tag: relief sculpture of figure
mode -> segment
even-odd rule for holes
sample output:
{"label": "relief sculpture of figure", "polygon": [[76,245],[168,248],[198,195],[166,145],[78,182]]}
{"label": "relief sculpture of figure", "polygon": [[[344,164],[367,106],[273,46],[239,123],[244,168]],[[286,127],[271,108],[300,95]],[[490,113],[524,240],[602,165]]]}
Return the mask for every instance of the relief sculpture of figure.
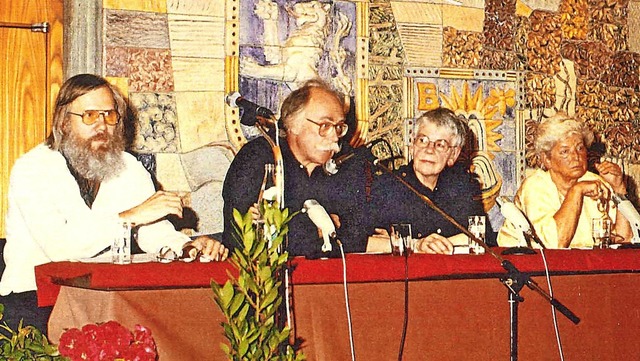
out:
{"label": "relief sculpture of figure", "polygon": [[[325,51],[325,46],[329,38],[329,12],[332,5],[316,1],[297,3],[285,9],[290,18],[295,20],[295,29],[291,31],[289,35],[282,45],[278,44],[278,5],[274,2],[261,0],[256,4],[255,13],[264,23],[263,45],[266,64],[263,65],[251,57],[243,57],[240,62],[240,75],[250,78],[280,81],[286,82],[290,89],[294,90],[307,80],[319,77],[318,65]],[[344,25],[344,18],[340,29],[347,29],[346,34],[339,34],[340,38],[345,37],[352,25]],[[342,63],[338,66],[342,71]],[[334,62],[339,58],[334,56]],[[339,81],[344,84],[344,78]],[[343,84],[340,88],[345,88]]]}

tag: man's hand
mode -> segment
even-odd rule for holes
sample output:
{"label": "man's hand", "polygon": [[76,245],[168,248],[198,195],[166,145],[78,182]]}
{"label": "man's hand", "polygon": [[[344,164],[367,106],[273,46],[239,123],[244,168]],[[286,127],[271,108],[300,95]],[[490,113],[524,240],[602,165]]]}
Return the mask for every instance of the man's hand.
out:
{"label": "man's hand", "polygon": [[194,240],[187,243],[183,246],[183,250],[186,246],[186,248],[192,247],[201,253],[201,255],[215,261],[223,261],[227,259],[229,251],[220,241],[214,239],[207,236],[199,236]]}
{"label": "man's hand", "polygon": [[373,235],[369,236],[366,249],[366,253],[391,253],[390,237],[386,229],[382,228],[375,228],[375,232]]}
{"label": "man's hand", "polygon": [[182,217],[183,208],[182,199],[176,192],[158,191],[138,206],[122,212],[119,214],[121,218],[125,219],[137,225],[143,225],[152,223],[170,214],[173,214],[179,217]]}
{"label": "man's hand", "polygon": [[416,251],[420,253],[437,254],[445,254],[449,255],[453,254],[453,244],[445,237],[436,233],[430,235],[417,241]]}

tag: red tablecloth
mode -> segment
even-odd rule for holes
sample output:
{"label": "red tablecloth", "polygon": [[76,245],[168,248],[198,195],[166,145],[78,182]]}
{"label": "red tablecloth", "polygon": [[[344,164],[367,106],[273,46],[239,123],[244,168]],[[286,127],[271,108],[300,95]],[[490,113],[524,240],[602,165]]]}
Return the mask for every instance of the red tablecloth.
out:
{"label": "red tablecloth", "polygon": [[[114,265],[61,262],[37,267],[39,302],[52,304],[60,293],[49,323],[50,336],[55,343],[65,329],[113,319],[130,328],[139,323],[153,329],[161,360],[227,360],[217,345],[226,343],[220,325],[224,318],[215,305],[209,285],[210,281],[223,282],[232,268],[229,263],[191,263]],[[496,279],[506,273],[494,257],[463,255],[449,256],[413,255],[408,258],[410,284],[408,311],[409,318],[404,360],[492,360],[509,359],[509,307],[506,288]],[[640,354],[640,344],[634,341],[640,331],[640,287],[640,250],[551,250],[546,253],[553,282],[554,296],[583,320],[577,326],[558,314],[558,322],[567,360],[588,360],[609,361],[630,360]],[[387,360],[396,359],[403,322],[404,298],[404,258],[387,255],[347,255],[347,276],[355,347],[359,360]],[[309,360],[326,361],[350,359],[348,325],[340,259],[314,260],[295,258],[292,262],[292,310],[295,335],[302,341],[302,350]],[[549,303],[528,289],[521,293],[526,300],[520,307],[519,354],[522,360],[548,360],[558,358]],[[509,260],[546,290],[542,260],[539,254],[531,256],[507,256]]]}
{"label": "red tablecloth", "polygon": [[[103,290],[181,288],[208,287],[213,279],[221,284],[227,280],[227,272],[238,274],[229,262],[193,263],[174,262],[166,264],[154,262],[124,265],[72,262],[58,262],[36,266],[36,280],[38,288],[38,302],[40,306],[54,305],[60,285]],[[640,272],[640,250],[546,250],[549,269],[554,274]],[[410,280],[495,277],[506,272],[495,258],[489,255],[456,255],[452,256],[415,254],[408,258]],[[351,283],[396,281],[404,279],[404,258],[387,255],[367,254],[348,254],[346,258],[347,268],[347,281]],[[311,260],[296,256],[291,262],[293,284],[322,284],[342,282],[342,259],[323,259]],[[542,257],[539,253],[535,255],[504,256],[521,271],[537,275],[542,274],[544,269]]]}

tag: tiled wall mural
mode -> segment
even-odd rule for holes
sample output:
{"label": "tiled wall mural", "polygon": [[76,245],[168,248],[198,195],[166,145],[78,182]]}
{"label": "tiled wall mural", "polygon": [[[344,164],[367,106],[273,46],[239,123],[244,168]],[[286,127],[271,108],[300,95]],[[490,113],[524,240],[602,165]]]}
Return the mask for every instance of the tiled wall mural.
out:
{"label": "tiled wall mural", "polygon": [[136,113],[136,130],[132,149],[140,154],[163,188],[190,194],[185,199],[194,211],[186,226],[195,234],[219,232],[222,228],[222,208],[221,191],[223,179],[234,153],[225,124],[225,107],[223,102],[225,93],[225,30],[227,16],[225,1],[197,0],[131,1],[104,0],[103,72],[127,93]]}
{"label": "tiled wall mural", "polygon": [[620,160],[635,182],[640,173],[640,128],[638,124],[640,82],[638,49],[640,42],[631,25],[640,23],[640,3],[627,0],[501,0],[367,1],[201,0],[131,1],[104,0],[104,73],[124,85],[138,111],[138,131],[135,146],[138,152],[156,155],[158,179],[166,188],[192,192],[191,201],[200,219],[199,233],[221,231],[220,185],[234,152],[255,132],[239,125],[237,110],[224,105],[224,94],[238,89],[246,97],[277,112],[280,101],[303,81],[318,74],[353,97],[358,131],[351,143],[357,144],[383,136],[392,142],[395,153],[408,155],[407,123],[420,112],[441,104],[466,116],[477,137],[475,170],[484,182],[486,208],[492,207],[498,194],[513,195],[528,166],[533,168],[537,161],[529,151],[533,127],[543,118],[561,110],[575,115],[596,131],[608,155]]}

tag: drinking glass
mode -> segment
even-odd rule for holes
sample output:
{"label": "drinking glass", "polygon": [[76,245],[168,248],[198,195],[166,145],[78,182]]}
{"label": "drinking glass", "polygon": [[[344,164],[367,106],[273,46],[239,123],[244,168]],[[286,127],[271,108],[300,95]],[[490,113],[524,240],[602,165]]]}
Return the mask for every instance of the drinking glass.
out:
{"label": "drinking glass", "polygon": [[607,218],[593,218],[592,221],[592,236],[594,244],[594,248],[604,249],[609,247],[611,240],[611,219]]}
{"label": "drinking glass", "polygon": [[[473,215],[468,217],[468,228],[469,232],[475,236],[485,242],[486,224],[486,216]],[[468,238],[469,254],[484,254],[485,250],[482,246],[469,237]]]}
{"label": "drinking glass", "polygon": [[413,252],[415,247],[415,243],[412,237],[411,224],[403,223],[391,224],[391,233],[390,237],[391,247],[391,251],[392,255],[405,255],[405,251],[408,256]]}
{"label": "drinking glass", "polygon": [[112,249],[112,263],[117,264],[127,264],[131,263],[131,238],[133,223],[126,221],[118,221],[116,224],[116,232],[113,240]]}

